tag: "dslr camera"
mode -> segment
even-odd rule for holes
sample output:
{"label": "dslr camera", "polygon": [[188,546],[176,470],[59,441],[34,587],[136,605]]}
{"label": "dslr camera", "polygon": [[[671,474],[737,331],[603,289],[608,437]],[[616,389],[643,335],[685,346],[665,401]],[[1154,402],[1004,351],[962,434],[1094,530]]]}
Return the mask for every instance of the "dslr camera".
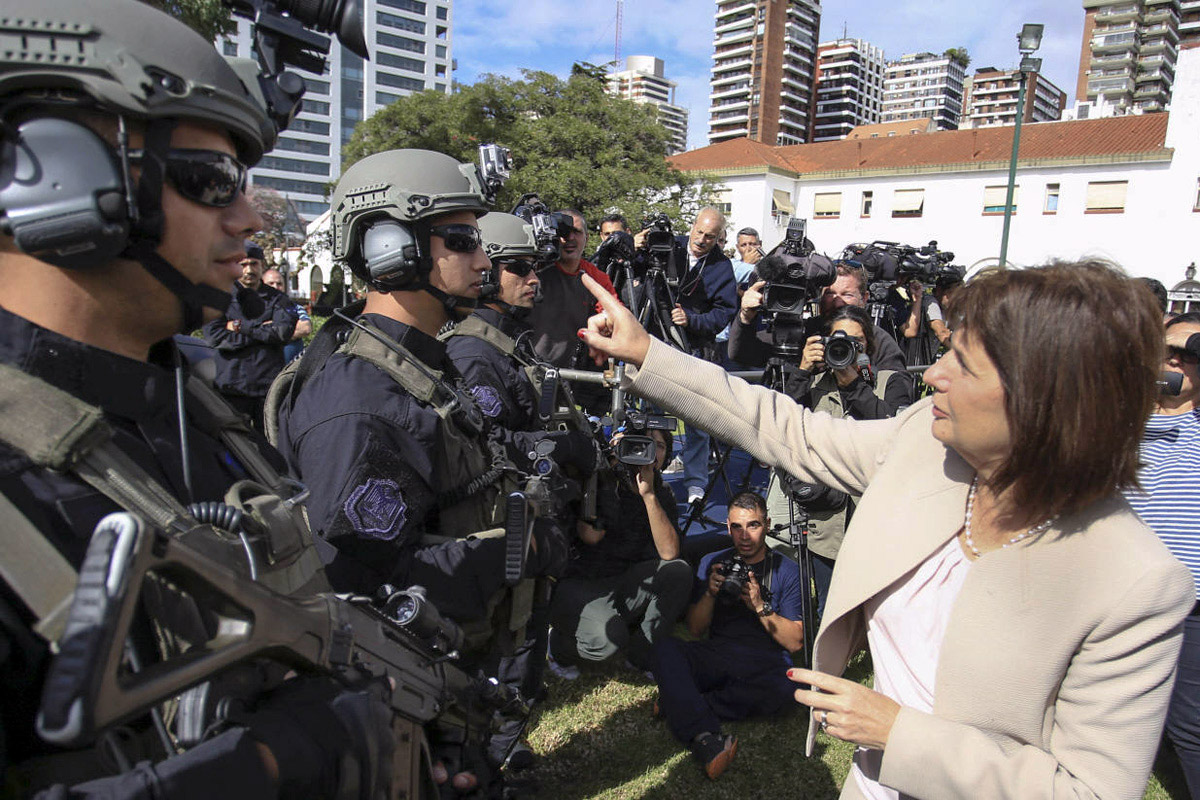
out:
{"label": "dslr camera", "polygon": [[718,563],[718,569],[725,579],[718,589],[717,599],[732,602],[740,602],[743,591],[748,584],[751,570],[749,566],[740,555],[735,554]]}
{"label": "dslr camera", "polygon": [[819,342],[825,346],[824,357],[824,364],[831,369],[840,369],[851,366],[857,363],[859,355],[864,353],[864,348],[861,342],[850,336],[844,331],[836,331],[829,336],[822,336]]}

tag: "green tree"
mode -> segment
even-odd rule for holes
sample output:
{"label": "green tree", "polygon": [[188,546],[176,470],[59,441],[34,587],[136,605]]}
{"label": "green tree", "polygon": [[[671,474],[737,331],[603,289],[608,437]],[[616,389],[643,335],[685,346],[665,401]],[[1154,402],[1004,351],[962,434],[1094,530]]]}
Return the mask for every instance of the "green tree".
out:
{"label": "green tree", "polygon": [[208,40],[215,42],[218,37],[232,33],[236,28],[236,24],[232,18],[230,10],[223,4],[222,0],[142,0],[149,5],[164,11],[180,20],[195,30]]}
{"label": "green tree", "polygon": [[273,250],[287,248],[303,242],[305,235],[305,227],[299,218],[294,206],[280,193],[268,187],[252,186],[247,189],[247,197],[251,205],[263,219],[263,228],[252,238],[266,250],[269,262],[273,263]]}
{"label": "green tree", "polygon": [[957,62],[965,69],[970,65],[971,58],[966,47],[957,47],[955,48],[950,48],[944,51],[943,55]]}
{"label": "green tree", "polygon": [[691,176],[684,176],[666,161],[669,134],[656,120],[653,108],[617,98],[605,92],[603,72],[582,64],[566,81],[543,71],[524,71],[520,81],[492,74],[451,94],[427,90],[398,100],[355,127],[354,135],[343,151],[343,168],[367,156],[388,149],[417,148],[439,151],[463,161],[476,161],[478,144],[494,142],[511,148],[514,164],[512,176],[497,199],[496,208],[508,211],[523,193],[536,192],[551,208],[576,207],[593,221],[610,209],[620,210],[635,225],[649,211],[665,211],[682,229],[704,202],[711,201],[712,189],[706,180],[697,185]]}

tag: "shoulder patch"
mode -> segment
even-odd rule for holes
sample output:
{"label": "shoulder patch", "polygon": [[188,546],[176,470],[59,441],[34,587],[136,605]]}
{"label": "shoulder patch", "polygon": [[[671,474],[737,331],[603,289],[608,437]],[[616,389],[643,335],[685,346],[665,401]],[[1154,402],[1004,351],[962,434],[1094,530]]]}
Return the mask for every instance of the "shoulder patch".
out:
{"label": "shoulder patch", "polygon": [[371,478],[354,489],[343,505],[346,516],[356,531],[363,535],[383,540],[391,540],[397,537],[406,524],[407,505],[397,483],[391,479]]}
{"label": "shoulder patch", "polygon": [[494,418],[498,416],[502,408],[501,400],[498,392],[494,387],[484,384],[477,384],[469,388],[470,392],[485,415]]}

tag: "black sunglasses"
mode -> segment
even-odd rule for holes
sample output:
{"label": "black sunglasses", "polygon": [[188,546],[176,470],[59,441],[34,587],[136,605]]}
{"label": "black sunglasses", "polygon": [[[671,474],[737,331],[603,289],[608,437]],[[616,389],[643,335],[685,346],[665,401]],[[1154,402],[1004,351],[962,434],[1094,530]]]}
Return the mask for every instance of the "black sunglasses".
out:
{"label": "black sunglasses", "polygon": [[504,270],[518,277],[527,277],[536,267],[535,263],[529,260],[518,258],[507,258],[505,259],[497,259],[495,263]]}
{"label": "black sunglasses", "polygon": [[1186,348],[1172,345],[1167,345],[1167,359],[1174,358],[1185,364],[1192,365],[1200,364],[1200,355]]}
{"label": "black sunglasses", "polygon": [[443,239],[446,247],[450,250],[463,253],[474,253],[482,244],[482,238],[480,230],[474,226],[466,224],[449,224],[430,227],[430,234]]}
{"label": "black sunglasses", "polygon": [[[211,207],[223,208],[230,206],[245,189],[247,168],[235,157],[227,153],[212,150],[172,148],[168,151],[166,159],[166,179],[180,195],[194,202]],[[128,155],[131,161],[144,161],[145,150],[131,150]]]}

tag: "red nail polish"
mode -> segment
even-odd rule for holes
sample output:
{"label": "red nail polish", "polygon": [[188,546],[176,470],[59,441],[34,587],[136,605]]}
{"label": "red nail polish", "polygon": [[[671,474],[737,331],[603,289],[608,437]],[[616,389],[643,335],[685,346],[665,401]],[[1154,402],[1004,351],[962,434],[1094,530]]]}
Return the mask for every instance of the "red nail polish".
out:
{"label": "red nail polish", "polygon": [[577,330],[577,336],[582,339],[586,338],[585,337],[586,329],[581,328]]}

